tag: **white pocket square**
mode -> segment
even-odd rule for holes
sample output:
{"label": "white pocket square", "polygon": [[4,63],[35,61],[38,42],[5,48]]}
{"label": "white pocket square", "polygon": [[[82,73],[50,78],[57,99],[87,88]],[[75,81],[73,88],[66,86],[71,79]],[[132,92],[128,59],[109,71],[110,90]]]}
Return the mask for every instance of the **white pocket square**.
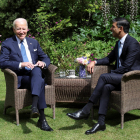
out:
{"label": "white pocket square", "polygon": [[37,51],[37,49],[34,49],[34,51]]}

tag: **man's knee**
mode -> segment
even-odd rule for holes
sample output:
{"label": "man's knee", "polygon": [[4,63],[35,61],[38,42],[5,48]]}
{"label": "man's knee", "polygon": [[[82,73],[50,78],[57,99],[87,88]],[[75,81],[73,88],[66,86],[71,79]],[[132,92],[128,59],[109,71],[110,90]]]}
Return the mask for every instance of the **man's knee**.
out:
{"label": "man's knee", "polygon": [[104,78],[108,76],[110,74],[106,73],[104,73],[100,75],[100,78]]}
{"label": "man's knee", "polygon": [[31,76],[38,76],[42,77],[42,71],[40,67],[34,67],[34,69],[32,69],[31,74]]}
{"label": "man's knee", "polygon": [[111,84],[105,84],[103,88],[103,91],[101,92],[106,92],[106,91],[110,92],[115,89],[115,88],[116,87]]}
{"label": "man's knee", "polygon": [[110,78],[109,77],[108,73],[103,73],[105,74],[101,74],[99,78],[99,82],[100,80],[105,82],[106,84],[106,80]]}

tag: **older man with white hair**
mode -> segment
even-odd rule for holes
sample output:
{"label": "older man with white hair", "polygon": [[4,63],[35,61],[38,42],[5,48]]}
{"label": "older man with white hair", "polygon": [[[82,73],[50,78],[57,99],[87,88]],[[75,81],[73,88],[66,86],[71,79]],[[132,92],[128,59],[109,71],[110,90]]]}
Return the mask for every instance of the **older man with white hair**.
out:
{"label": "older man with white hair", "polygon": [[33,118],[39,117],[39,119],[37,125],[41,129],[47,131],[53,131],[53,130],[48,124],[45,118],[44,112],[44,108],[46,108],[45,95],[45,83],[41,68],[46,68],[50,65],[50,60],[48,56],[43,52],[37,40],[27,37],[28,25],[26,19],[22,18],[17,18],[13,23],[13,30],[15,34],[16,35],[10,38],[9,38],[2,42],[1,52],[0,59],[0,68],[4,69],[8,68],[12,70],[17,74],[18,80],[18,88],[23,89],[21,88],[26,88],[31,90],[32,95],[32,99],[31,116]]}

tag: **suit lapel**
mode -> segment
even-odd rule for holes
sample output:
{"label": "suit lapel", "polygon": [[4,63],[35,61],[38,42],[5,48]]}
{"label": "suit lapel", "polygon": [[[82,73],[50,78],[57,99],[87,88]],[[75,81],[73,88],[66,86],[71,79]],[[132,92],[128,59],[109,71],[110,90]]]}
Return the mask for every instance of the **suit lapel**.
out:
{"label": "suit lapel", "polygon": [[19,48],[15,35],[13,38],[13,42],[12,43],[15,50],[15,53],[16,51],[19,57],[19,59],[20,57],[23,62],[23,60],[20,49]]}
{"label": "suit lapel", "polygon": [[118,60],[118,49],[119,51],[118,47],[120,47],[118,45],[119,39],[117,42],[117,46],[116,57]]}
{"label": "suit lapel", "polygon": [[33,64],[34,62],[34,58],[33,51],[34,53],[33,46],[33,45],[31,41],[29,40],[31,39],[26,37],[27,45],[28,43],[28,48],[29,48],[32,60]]}
{"label": "suit lapel", "polygon": [[121,55],[120,57],[125,54],[126,51],[125,51],[127,47],[127,43],[129,39],[129,35],[127,35],[127,36],[124,43]]}

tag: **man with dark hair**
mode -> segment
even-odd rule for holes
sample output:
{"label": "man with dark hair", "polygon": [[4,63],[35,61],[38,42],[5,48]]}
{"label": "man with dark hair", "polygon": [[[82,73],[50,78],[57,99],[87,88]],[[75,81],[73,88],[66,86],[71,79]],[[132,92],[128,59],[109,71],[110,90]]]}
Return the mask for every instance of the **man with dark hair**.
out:
{"label": "man with dark hair", "polygon": [[46,68],[50,65],[50,60],[48,56],[43,52],[37,40],[31,38],[25,37],[27,36],[28,26],[26,19],[22,18],[17,18],[13,23],[13,31],[15,34],[14,36],[3,41],[1,49],[0,60],[0,68],[4,69],[8,68],[12,70],[17,74],[18,80],[18,89],[22,89],[26,88],[31,90],[32,95],[32,99],[31,116],[33,118],[39,117],[39,119],[37,125],[41,130],[49,131],[53,131],[53,130],[48,124],[45,118],[44,109],[45,107],[46,109],[45,94],[45,80],[42,73],[42,68]]}
{"label": "man with dark hair", "polygon": [[123,17],[119,17],[114,19],[113,18],[113,23],[116,22],[117,22],[117,27],[120,28],[122,26],[125,33],[128,33],[129,31],[130,25],[128,21],[124,18]]}
{"label": "man with dark hair", "polygon": [[100,101],[99,109],[98,113],[99,115],[98,119],[98,123],[95,124],[92,129],[86,131],[85,134],[90,134],[95,133],[98,131],[103,131],[106,129],[105,122],[105,117],[107,112],[110,95],[111,91],[116,90],[121,90],[121,79],[123,74],[130,71],[136,70],[140,70],[140,46],[138,42],[134,38],[129,35],[128,34],[129,28],[130,26],[128,21],[124,18],[115,18],[113,21],[112,27],[109,29],[112,31],[113,37],[115,37],[119,39],[116,43],[115,47],[108,56],[102,59],[98,59],[97,61],[91,61],[91,63],[87,66],[87,70],[91,73],[93,73],[94,68],[95,64],[98,65],[108,65],[113,62],[115,61],[115,70],[112,70],[111,73],[105,73],[100,76],[98,80],[98,82],[90,98],[89,97],[89,102],[80,110],[76,112],[72,113],[67,113],[68,116],[73,119],[78,120],[82,119],[86,119],[89,117],[90,111],[94,104],[96,104],[99,99]]}

